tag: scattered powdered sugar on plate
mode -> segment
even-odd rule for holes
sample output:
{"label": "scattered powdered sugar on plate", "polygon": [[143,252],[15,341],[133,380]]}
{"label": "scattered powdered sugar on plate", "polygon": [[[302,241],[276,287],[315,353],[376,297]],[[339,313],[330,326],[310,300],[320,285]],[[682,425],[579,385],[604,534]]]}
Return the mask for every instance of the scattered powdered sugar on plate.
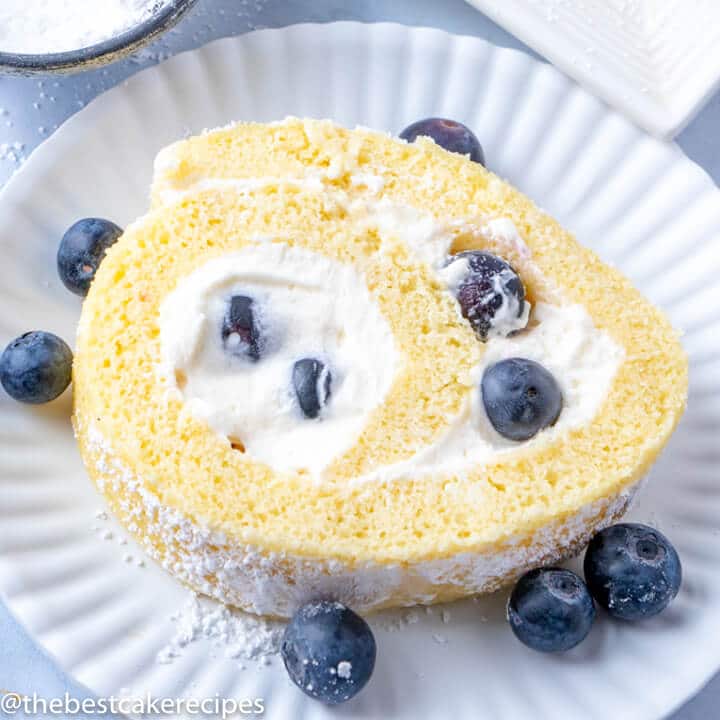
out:
{"label": "scattered powdered sugar on plate", "polygon": [[[232,608],[198,593],[190,592],[184,605],[170,617],[175,627],[173,635],[157,654],[156,659],[159,664],[170,664],[182,655],[185,648],[196,642],[208,642],[226,658],[238,661],[241,669],[245,667],[242,661],[255,661],[264,665],[270,664],[271,657],[279,653],[286,622],[267,619]],[[376,628],[389,632],[401,631],[422,621],[424,617],[436,615],[443,624],[448,624],[452,618],[450,610],[442,606],[434,608],[430,606],[385,610],[373,615],[373,624]],[[117,540],[119,545],[127,545],[127,539],[100,525],[95,525],[90,528],[101,540]],[[336,672],[339,677],[347,679],[352,675],[352,664],[348,661],[342,661],[330,672]],[[145,567],[145,560],[124,552],[122,559],[124,563]],[[93,515],[96,522],[107,523],[111,518],[106,510],[100,509]],[[430,632],[432,639],[439,644],[448,644],[448,639],[444,634]]]}
{"label": "scattered powdered sugar on plate", "polygon": [[267,664],[271,656],[279,652],[285,623],[269,620],[230,608],[206,597],[191,593],[187,602],[171,618],[175,625],[175,633],[168,643],[157,655],[157,662],[165,664],[170,663],[182,654],[184,648],[195,642],[205,640],[223,651],[225,657],[238,660],[256,660]]}
{"label": "scattered powdered sugar on plate", "polygon": [[[256,661],[262,664],[269,664],[272,656],[279,654],[285,622],[267,619],[231,608],[207,597],[191,592],[185,604],[170,617],[175,626],[175,633],[157,655],[157,663],[169,664],[182,655],[185,648],[194,642],[206,641],[219,650],[225,658],[237,660],[244,669],[243,661]],[[374,624],[387,631],[399,631],[421,621],[420,607],[403,611],[385,611],[374,616]],[[352,675],[352,664],[348,661],[340,661],[334,670],[339,677],[347,679]],[[445,644],[449,641],[444,635],[433,632],[431,636],[436,643]],[[444,622],[449,622],[449,612],[443,609],[441,616]]]}
{"label": "scattered powdered sugar on plate", "polygon": [[18,141],[6,142],[0,143],[0,159],[14,163],[15,165],[19,165],[26,159],[25,154],[25,144]]}
{"label": "scattered powdered sugar on plate", "polygon": [[420,620],[420,609],[413,608],[408,610],[385,610],[373,615],[373,625],[389,632],[395,632],[401,630],[410,625],[417,624]]}
{"label": "scattered powdered sugar on plate", "polygon": [[[212,646],[222,651],[224,657],[240,661],[253,660],[268,665],[271,657],[279,652],[285,622],[269,620],[231,608],[217,601],[191,591],[184,605],[170,617],[176,629],[168,642],[157,654],[157,662],[168,665],[181,656],[185,647],[199,641],[209,641]],[[111,521],[111,517],[105,509],[101,508],[94,513],[95,524],[90,529],[102,540],[116,540],[120,546],[127,546],[127,539],[102,525]],[[147,565],[144,558],[124,552],[121,559],[124,563],[143,568]],[[338,666],[338,673],[350,671]]]}

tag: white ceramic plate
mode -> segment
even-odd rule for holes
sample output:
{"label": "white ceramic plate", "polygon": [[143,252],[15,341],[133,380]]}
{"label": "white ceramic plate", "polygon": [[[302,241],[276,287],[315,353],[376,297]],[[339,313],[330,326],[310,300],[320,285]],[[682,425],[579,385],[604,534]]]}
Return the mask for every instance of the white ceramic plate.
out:
{"label": "white ceramic plate", "polygon": [[522,0],[467,0],[574,78],[626,114],[642,127],[659,137],[672,138],[689,122],[720,85],[720,3],[714,0]]}
{"label": "white ceramic plate", "polygon": [[56,278],[54,256],[61,232],[79,216],[101,215],[126,223],[145,210],[153,156],[160,147],[186,133],[237,119],[275,120],[288,114],[331,117],[341,122],[397,131],[412,120],[435,113],[468,122],[482,139],[490,167],[511,180],[627,274],[686,331],[685,341],[692,360],[690,405],[686,416],[654,472],[654,479],[634,516],[656,524],[673,538],[683,558],[687,578],[679,598],[665,615],[637,626],[615,624],[601,616],[587,642],[564,657],[544,657],[516,643],[503,619],[503,595],[452,605],[448,624],[436,612],[395,633],[386,630],[387,618],[373,620],[379,643],[378,665],[371,685],[348,707],[332,711],[303,697],[288,681],[280,664],[243,670],[204,643],[191,644],[175,663],[160,666],[154,658],[174,629],[169,617],[187,599],[187,592],[150,562],[144,569],[122,561],[126,553],[139,558],[139,549],[100,539],[92,527],[101,502],[85,476],[71,434],[69,393],[47,408],[30,408],[0,397],[0,587],[11,609],[65,669],[97,693],[152,691],[157,695],[265,697],[268,718],[351,718],[554,720],[657,720],[698,689],[719,666],[720,604],[720,498],[718,432],[720,421],[720,194],[708,177],[673,147],[652,140],[548,65],[476,39],[398,25],[341,23],[322,26],[303,25],[219,41],[143,72],[91,103],[37,150],[0,196],[0,343],[30,328],[45,328],[72,339],[81,305]]}

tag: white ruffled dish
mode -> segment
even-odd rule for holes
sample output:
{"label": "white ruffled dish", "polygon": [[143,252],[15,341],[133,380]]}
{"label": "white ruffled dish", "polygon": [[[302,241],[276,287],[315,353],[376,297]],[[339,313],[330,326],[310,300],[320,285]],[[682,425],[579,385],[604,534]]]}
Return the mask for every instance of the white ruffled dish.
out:
{"label": "white ruffled dish", "polygon": [[70,393],[46,408],[25,407],[0,396],[0,589],[13,612],[65,670],[99,694],[152,692],[155,696],[264,697],[267,718],[475,718],[483,716],[515,720],[631,719],[658,720],[698,689],[720,667],[720,652],[709,639],[720,634],[720,495],[717,432],[720,422],[720,242],[720,194],[709,178],[674,147],[652,140],[548,65],[473,38],[387,24],[336,23],[262,31],[213,43],[147,70],[100,97],[61,128],[37,150],[0,195],[0,343],[28,329],[43,328],[73,339],[80,303],[63,288],[55,272],[55,247],[64,229],[79,217],[98,214],[125,224],[144,211],[155,152],[181,135],[237,119],[276,120],[289,114],[330,118],[397,132],[412,120],[435,113],[455,118],[473,126],[484,145],[489,167],[513,182],[631,278],[683,328],[691,363],[691,396],[687,415],[653,472],[653,479],[631,516],[658,526],[674,540],[684,562],[686,583],[670,611],[638,626],[616,624],[601,616],[587,642],[564,656],[546,658],[519,645],[504,621],[505,593],[424,613],[392,612],[372,619],[380,648],[373,682],[346,708],[333,711],[304,697],[287,679],[280,660],[244,670],[205,641],[189,644],[170,665],[155,660],[176,629],[169,617],[187,602],[188,592],[151,563],[136,564],[143,554],[108,521],[95,519],[102,505],[81,466],[70,428]]}

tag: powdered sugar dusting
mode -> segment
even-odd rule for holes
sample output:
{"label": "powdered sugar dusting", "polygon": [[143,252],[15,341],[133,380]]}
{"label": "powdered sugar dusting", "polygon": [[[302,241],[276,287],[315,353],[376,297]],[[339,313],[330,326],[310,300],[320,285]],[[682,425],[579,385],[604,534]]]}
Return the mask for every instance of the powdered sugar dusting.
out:
{"label": "powdered sugar dusting", "polygon": [[[99,488],[107,491],[128,530],[138,535],[146,551],[172,574],[197,591],[256,614],[290,617],[300,605],[318,597],[333,598],[362,613],[393,606],[437,603],[439,588],[451,587],[458,596],[492,592],[527,569],[559,560],[586,544],[592,534],[624,513],[637,487],[633,486],[616,496],[591,503],[564,520],[548,524],[530,535],[512,537],[482,552],[464,552],[448,557],[403,564],[358,563],[352,566],[335,559],[320,560],[270,552],[202,526],[177,510],[163,505],[139,477],[118,460],[107,441],[93,424],[89,424],[81,435],[86,463],[95,469],[94,476]],[[82,418],[75,416],[77,430],[83,427]]]}
{"label": "powdered sugar dusting", "polygon": [[352,674],[352,664],[348,661],[340,661],[337,666],[337,674],[339,678],[345,679],[349,679]]}
{"label": "powdered sugar dusting", "polygon": [[171,663],[174,659],[182,655],[184,648],[193,643],[204,640],[209,642],[215,647],[222,650],[224,657],[239,660],[264,660],[278,653],[285,625],[278,621],[270,621],[235,610],[210,599],[191,593],[187,601],[180,610],[171,617],[175,625],[175,633],[165,647],[158,653],[157,662],[164,664]]}

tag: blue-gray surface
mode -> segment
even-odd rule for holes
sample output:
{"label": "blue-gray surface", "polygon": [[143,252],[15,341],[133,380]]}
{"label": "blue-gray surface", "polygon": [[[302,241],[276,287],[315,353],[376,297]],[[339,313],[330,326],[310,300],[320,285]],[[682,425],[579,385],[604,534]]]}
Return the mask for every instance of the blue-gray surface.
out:
{"label": "blue-gray surface", "polygon": [[[178,51],[195,47],[217,37],[242,33],[259,27],[277,27],[299,22],[323,22],[347,19],[366,21],[394,21],[412,25],[436,26],[452,32],[481,36],[496,44],[530,52],[527,47],[460,0],[200,0],[196,9],[174,30],[149,49],[110,68],[58,79],[37,80],[0,77],[0,184],[7,180],[17,165],[16,156],[21,159],[70,116],[96,95],[143,67]],[[47,697],[60,696],[67,690],[80,698],[84,692],[54,666],[53,662],[44,655],[0,603],[0,688]],[[685,153],[708,172],[716,183],[720,182],[720,93],[676,140]],[[720,700],[720,677],[716,677],[706,689],[673,716],[673,720],[706,720],[717,716],[716,706]],[[11,148],[4,148],[3,143],[11,143]]]}

